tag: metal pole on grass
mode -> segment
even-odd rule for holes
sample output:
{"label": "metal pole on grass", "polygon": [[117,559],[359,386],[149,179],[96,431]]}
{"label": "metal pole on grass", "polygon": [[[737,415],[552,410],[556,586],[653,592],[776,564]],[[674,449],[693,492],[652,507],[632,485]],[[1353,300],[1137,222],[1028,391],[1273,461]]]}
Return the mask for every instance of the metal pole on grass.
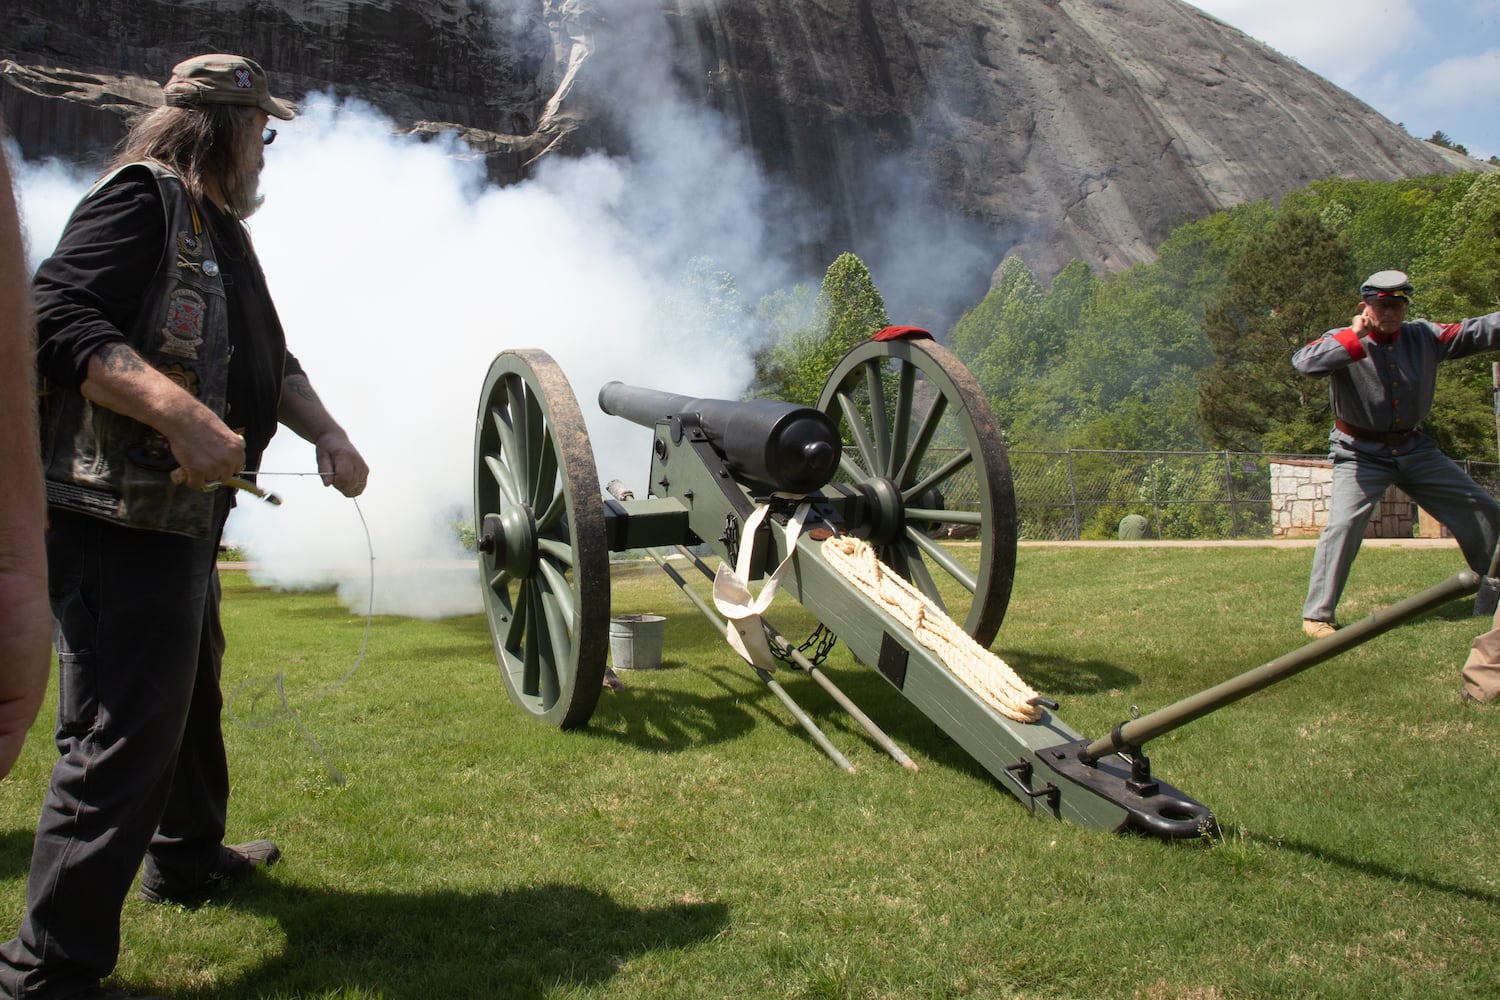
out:
{"label": "metal pole on grass", "polygon": [[[918,767],[913,760],[822,671],[794,646],[773,626],[763,618],[762,622],[774,644],[800,668],[815,680],[871,737],[892,758],[908,770],[917,771]],[[710,580],[714,577],[713,571],[685,546],[677,545],[676,550]]]}
{"label": "metal pole on grass", "polygon": [[[768,672],[750,663],[751,668],[784,705],[802,727],[832,761],[849,773],[854,773],[854,767],[832,743],[811,718]],[[687,581],[674,569],[658,551],[647,548],[646,552],[722,635],[727,625],[722,618],[687,585]]]}

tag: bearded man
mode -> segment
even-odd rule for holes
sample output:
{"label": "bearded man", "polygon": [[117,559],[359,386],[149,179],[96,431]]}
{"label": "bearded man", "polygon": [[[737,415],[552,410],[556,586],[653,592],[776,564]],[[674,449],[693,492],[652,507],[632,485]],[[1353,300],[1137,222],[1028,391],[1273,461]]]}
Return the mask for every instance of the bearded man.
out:
{"label": "bearded man", "polygon": [[41,443],[49,521],[46,545],[59,673],[55,766],[35,837],[24,922],[0,951],[0,989],[17,998],[120,997],[101,985],[119,958],[121,908],[142,861],[140,894],[147,900],[196,904],[214,887],[276,861],[281,851],[269,840],[225,846],[229,777],[221,726],[220,670],[225,642],[219,616],[218,544],[234,490],[217,486],[235,479],[250,480],[279,422],[314,444],[323,481],[351,498],[364,490],[369,468],[292,357],[243,220],[256,211],[270,117],[292,120],[293,108],[271,96],[262,66],[241,56],[211,53],[177,64],[164,89],[164,105],[134,122],[110,171],[83,199],[35,279]]}

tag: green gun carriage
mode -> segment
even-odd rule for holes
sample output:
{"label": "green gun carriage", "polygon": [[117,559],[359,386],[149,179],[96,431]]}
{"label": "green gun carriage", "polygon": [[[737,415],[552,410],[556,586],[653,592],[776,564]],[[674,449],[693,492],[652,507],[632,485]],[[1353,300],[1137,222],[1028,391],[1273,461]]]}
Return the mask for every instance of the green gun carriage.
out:
{"label": "green gun carriage", "polygon": [[[1177,838],[1199,836],[1214,823],[1211,810],[1152,774],[1146,742],[1478,588],[1478,576],[1468,571],[1334,634],[1090,740],[1061,721],[1056,704],[1033,692],[1020,705],[998,701],[982,671],[1009,671],[1001,662],[956,667],[953,649],[969,644],[986,656],[1006,613],[1016,564],[1015,502],[1004,439],[975,380],[950,351],[916,331],[895,328],[852,349],[834,368],[814,408],[767,400],[705,400],[611,381],[598,392],[601,410],[653,430],[648,496],[640,499],[615,484],[601,489],[583,413],[561,368],[540,349],[508,350],[496,356],[485,378],[476,418],[474,502],[484,605],[502,678],[511,701],[535,719],[567,730],[587,724],[604,686],[610,619],[610,554],[645,549],[718,628],[727,623],[680,575],[679,565],[716,576],[699,554],[706,545],[726,567],[745,567],[743,583],[764,582],[786,563],[779,585],[860,661],[875,670],[1031,812],[1092,827]],[[960,642],[934,648],[927,627],[892,613],[893,600],[872,595],[824,546],[831,538],[874,555],[885,575],[901,581],[900,601],[919,602],[918,620],[951,622],[963,632]],[[769,649],[816,678],[899,763],[915,766],[806,656],[759,616],[739,624],[765,633]],[[826,753],[849,766],[766,668],[750,663]]]}

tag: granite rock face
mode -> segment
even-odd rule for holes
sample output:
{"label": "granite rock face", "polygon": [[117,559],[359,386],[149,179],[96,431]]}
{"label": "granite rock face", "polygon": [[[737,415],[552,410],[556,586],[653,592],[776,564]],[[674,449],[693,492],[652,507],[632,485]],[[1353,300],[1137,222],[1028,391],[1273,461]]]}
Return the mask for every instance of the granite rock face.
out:
{"label": "granite rock face", "polygon": [[1387,179],[1486,166],[1413,138],[1354,97],[1248,37],[1178,0],[130,0],[8,0],[0,14],[0,111],[26,156],[97,160],[121,136],[126,113],[159,101],[159,85],[177,60],[204,51],[241,51],[265,64],[277,92],[294,97],[319,92],[364,99],[411,133],[457,132],[485,158],[497,183],[520,181],[544,159],[596,148],[629,155],[645,123],[667,108],[711,109],[721,115],[773,179],[786,182],[815,226],[805,251],[816,260],[852,247],[869,261],[911,233],[913,245],[956,247],[952,266],[980,286],[1006,253],[1019,252],[1045,277],[1075,257],[1107,270],[1145,261],[1173,224],[1247,201],[1277,197],[1323,176]]}

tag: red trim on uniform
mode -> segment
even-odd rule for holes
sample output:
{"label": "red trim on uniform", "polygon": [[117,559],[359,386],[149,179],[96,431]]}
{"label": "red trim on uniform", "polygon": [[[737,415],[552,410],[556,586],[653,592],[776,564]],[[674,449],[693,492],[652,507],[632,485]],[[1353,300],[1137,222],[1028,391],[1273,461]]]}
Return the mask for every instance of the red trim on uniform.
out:
{"label": "red trim on uniform", "polygon": [[1352,328],[1347,328],[1333,335],[1334,339],[1340,343],[1349,353],[1354,360],[1361,360],[1367,356],[1363,345],[1359,337]]}
{"label": "red trim on uniform", "polygon": [[924,329],[912,326],[887,326],[874,334],[871,340],[884,341],[900,339],[933,339],[931,333]]}
{"label": "red trim on uniform", "polygon": [[1440,324],[1440,331],[1439,340],[1445,345],[1452,342],[1457,336],[1461,329],[1461,323],[1449,323],[1447,324]]}

